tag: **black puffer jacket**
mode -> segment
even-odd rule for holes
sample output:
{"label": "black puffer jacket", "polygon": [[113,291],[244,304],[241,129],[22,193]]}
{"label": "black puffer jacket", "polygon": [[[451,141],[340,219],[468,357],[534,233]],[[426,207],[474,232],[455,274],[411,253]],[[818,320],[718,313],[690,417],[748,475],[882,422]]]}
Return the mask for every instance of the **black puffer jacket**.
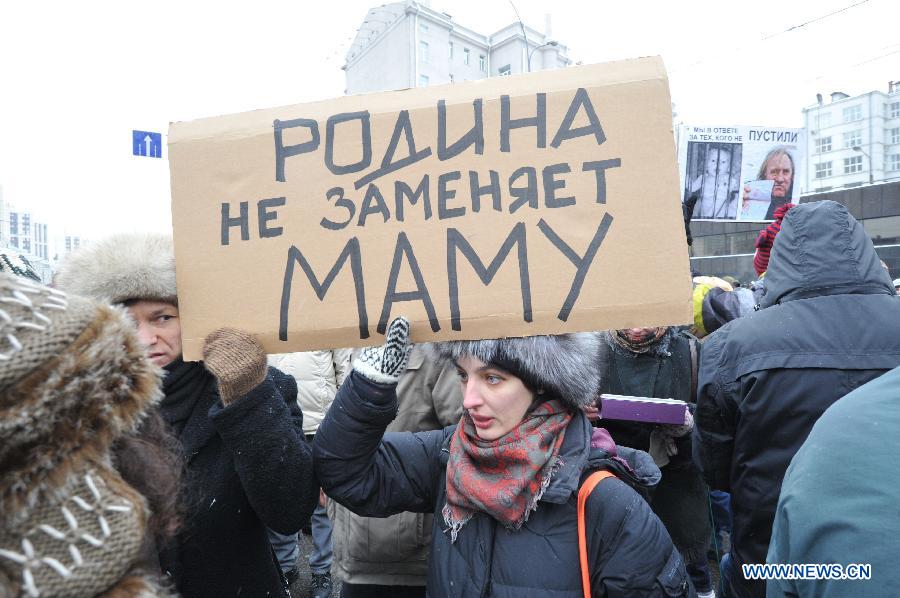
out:
{"label": "black puffer jacket", "polygon": [[[187,474],[184,492],[188,502],[184,528],[177,538],[175,545],[161,556],[162,565],[175,579],[178,591],[185,597],[260,596],[285,596],[284,582],[267,536],[266,526],[282,533],[295,533],[312,512],[318,493],[313,480],[311,450],[302,433],[302,414],[296,402],[297,388],[294,379],[270,367],[266,379],[248,394],[226,407],[221,406],[214,377],[204,370],[205,380],[180,434],[186,462]],[[171,419],[172,413],[163,408],[163,416]],[[184,365],[202,368],[202,363]]]}
{"label": "black puffer jacket", "polygon": [[[591,425],[580,413],[568,427],[561,451],[563,465],[551,481],[536,509],[520,531],[510,531],[485,514],[476,514],[461,530],[455,543],[451,543],[440,517],[435,517],[427,584],[430,597],[527,596],[582,597],[577,538],[576,500],[580,479],[587,469],[607,468],[635,484],[658,482],[659,472],[647,454],[621,449],[635,458],[637,476],[631,475],[604,451],[590,448]],[[441,430],[415,433],[383,433],[398,409],[394,388],[373,384],[354,371],[341,388],[335,402],[319,428],[313,445],[316,473],[329,496],[362,516],[385,516],[402,511],[439,512],[445,503],[446,463],[453,426]],[[666,531],[644,500],[628,485],[618,479],[606,479],[597,486],[587,503],[588,541],[593,596],[686,596],[693,593],[681,558]]]}
{"label": "black puffer jacket", "polygon": [[890,280],[860,224],[841,205],[830,201],[803,204],[789,211],[771,253],[762,310],[729,323],[706,339],[702,353],[694,434],[694,457],[711,487],[732,492],[734,527],[731,552],[736,572],[732,589],[738,597],[765,595],[765,582],[746,582],[740,573],[740,564],[765,563],[777,503],[785,470],[820,415],[839,398],[900,364],[900,306]]}

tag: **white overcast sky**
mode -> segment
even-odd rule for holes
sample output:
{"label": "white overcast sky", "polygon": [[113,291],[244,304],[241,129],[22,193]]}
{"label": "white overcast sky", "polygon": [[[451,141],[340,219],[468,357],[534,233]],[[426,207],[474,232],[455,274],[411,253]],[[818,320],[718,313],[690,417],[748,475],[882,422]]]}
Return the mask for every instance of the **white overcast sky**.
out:
{"label": "white overcast sky", "polygon": [[[63,230],[96,239],[121,230],[166,230],[170,229],[168,162],[131,156],[131,129],[166,132],[169,122],[337,97],[344,92],[343,56],[368,9],[381,3],[345,0],[323,2],[272,0],[43,1],[0,1],[0,186],[5,200],[37,214],[59,234]],[[886,91],[889,79],[900,79],[900,2],[889,0],[620,1],[514,0],[523,21],[541,31],[546,13],[552,14],[553,37],[569,46],[572,60],[587,63],[658,54],[665,58],[679,121],[697,124],[802,126],[801,108],[815,103],[815,93]],[[451,14],[458,24],[490,34],[516,20],[508,0],[432,0],[431,7]]]}

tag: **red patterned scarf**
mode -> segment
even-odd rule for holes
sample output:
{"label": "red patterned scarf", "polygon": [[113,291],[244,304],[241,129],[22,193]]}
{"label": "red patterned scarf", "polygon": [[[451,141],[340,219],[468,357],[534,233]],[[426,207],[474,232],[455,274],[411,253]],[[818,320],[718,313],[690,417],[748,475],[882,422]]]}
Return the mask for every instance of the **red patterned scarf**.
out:
{"label": "red patterned scarf", "polygon": [[558,454],[564,438],[566,428],[572,417],[561,401],[554,399],[540,404],[515,428],[499,439],[488,441],[478,438],[471,418],[465,412],[451,440],[446,476],[447,498],[442,514],[451,534],[451,542],[455,541],[459,531],[477,511],[485,513],[511,529],[519,529],[527,520],[561,463]]}

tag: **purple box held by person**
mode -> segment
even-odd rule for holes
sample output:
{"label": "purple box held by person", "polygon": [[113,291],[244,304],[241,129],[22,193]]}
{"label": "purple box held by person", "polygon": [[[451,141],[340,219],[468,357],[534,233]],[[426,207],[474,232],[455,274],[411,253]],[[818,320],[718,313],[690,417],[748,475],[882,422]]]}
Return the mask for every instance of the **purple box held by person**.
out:
{"label": "purple box held by person", "polygon": [[608,419],[634,421],[663,424],[684,424],[687,407],[687,403],[678,400],[628,396],[607,394],[601,394],[601,419]]}

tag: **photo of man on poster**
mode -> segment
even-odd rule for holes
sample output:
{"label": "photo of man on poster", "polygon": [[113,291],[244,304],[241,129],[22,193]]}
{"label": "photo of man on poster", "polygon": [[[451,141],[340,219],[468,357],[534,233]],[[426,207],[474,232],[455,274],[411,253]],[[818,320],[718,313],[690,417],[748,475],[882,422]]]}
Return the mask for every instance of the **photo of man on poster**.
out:
{"label": "photo of man on poster", "polygon": [[[794,157],[786,146],[776,146],[769,151],[760,166],[757,176],[757,180],[748,182],[744,187],[742,201],[742,213],[749,213],[755,200],[765,200],[768,194],[768,206],[762,218],[766,220],[771,220],[775,211],[783,205],[790,202],[793,195],[793,186],[796,169]],[[765,189],[755,183],[765,182]]]}

